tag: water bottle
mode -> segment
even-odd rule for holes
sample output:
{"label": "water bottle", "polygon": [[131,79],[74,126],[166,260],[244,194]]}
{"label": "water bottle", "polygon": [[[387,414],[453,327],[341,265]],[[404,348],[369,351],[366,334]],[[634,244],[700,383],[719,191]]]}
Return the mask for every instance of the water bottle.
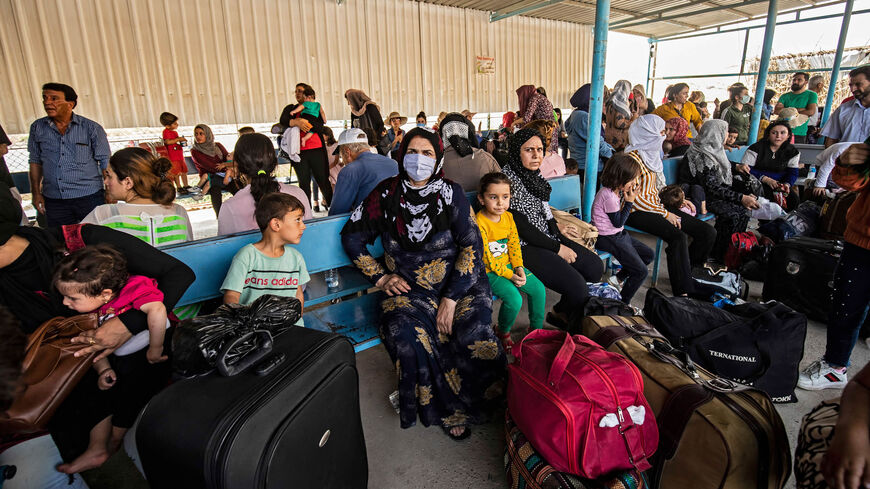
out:
{"label": "water bottle", "polygon": [[810,166],[809,171],[808,169],[807,179],[815,179],[816,177],[817,172],[817,168],[814,166]]}
{"label": "water bottle", "polygon": [[326,271],[325,276],[326,285],[330,291],[337,289],[339,286],[339,278],[337,269],[331,269]]}
{"label": "water bottle", "polygon": [[396,414],[400,414],[399,393],[397,389],[396,391],[395,391],[389,395],[389,401],[393,409],[395,410]]}
{"label": "water bottle", "polygon": [[622,267],[620,263],[615,258],[611,258],[611,276],[615,276],[621,271]]}

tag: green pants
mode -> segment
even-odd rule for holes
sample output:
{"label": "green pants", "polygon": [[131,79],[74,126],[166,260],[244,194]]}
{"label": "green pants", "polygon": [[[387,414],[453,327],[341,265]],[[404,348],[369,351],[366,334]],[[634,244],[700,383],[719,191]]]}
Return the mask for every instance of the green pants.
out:
{"label": "green pants", "polygon": [[514,323],[521,308],[523,299],[520,290],[528,296],[528,308],[531,329],[539,329],[543,327],[546,305],[546,289],[542,282],[526,269],[526,284],[519,288],[511,281],[492,272],[487,274],[493,294],[503,300],[498,316],[498,328],[503,333],[509,332]]}

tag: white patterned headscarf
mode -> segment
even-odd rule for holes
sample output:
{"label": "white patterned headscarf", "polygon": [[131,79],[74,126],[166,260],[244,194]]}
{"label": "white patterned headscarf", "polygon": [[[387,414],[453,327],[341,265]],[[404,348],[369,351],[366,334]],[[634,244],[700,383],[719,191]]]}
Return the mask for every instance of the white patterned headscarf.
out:
{"label": "white patterned headscarf", "polygon": [[609,102],[612,106],[615,109],[626,117],[631,117],[631,113],[629,105],[629,96],[631,92],[631,84],[626,80],[619,80],[615,85],[610,96]]}
{"label": "white patterned headscarf", "polygon": [[640,117],[633,122],[629,128],[629,145],[624,149],[625,153],[629,153],[633,151],[637,151],[647,168],[656,173],[661,173],[663,169],[662,155],[662,147],[665,137],[662,133],[665,128],[665,121],[657,115],[653,114],[648,114]]}
{"label": "white patterned headscarf", "polygon": [[702,126],[686,154],[688,160],[690,173],[694,176],[706,169],[712,169],[716,171],[721,183],[730,186],[733,182],[732,177],[731,164],[725,152],[724,143],[727,136],[728,123],[718,119],[712,119]]}

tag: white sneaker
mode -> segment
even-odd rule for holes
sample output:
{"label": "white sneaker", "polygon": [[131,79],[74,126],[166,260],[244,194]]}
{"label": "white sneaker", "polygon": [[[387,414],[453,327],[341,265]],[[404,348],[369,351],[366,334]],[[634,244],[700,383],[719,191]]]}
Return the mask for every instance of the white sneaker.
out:
{"label": "white sneaker", "polygon": [[829,365],[822,359],[814,362],[800,373],[797,385],[800,388],[806,390],[821,390],[831,388],[844,388],[847,383],[847,376],[845,371],[841,373]]}

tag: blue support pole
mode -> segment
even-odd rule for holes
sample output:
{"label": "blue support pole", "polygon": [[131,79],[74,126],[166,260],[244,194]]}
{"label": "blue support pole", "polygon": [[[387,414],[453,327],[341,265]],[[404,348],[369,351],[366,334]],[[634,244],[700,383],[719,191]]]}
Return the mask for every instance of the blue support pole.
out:
{"label": "blue support pole", "polygon": [[591,213],[592,205],[597,186],[597,179],[603,104],[603,95],[610,7],[610,0],[596,0],[596,11],[594,33],[594,45],[589,117],[589,132],[587,137],[585,179],[582,197],[582,213],[584,220],[591,223]]}
{"label": "blue support pole", "polygon": [[776,23],[778,0],[770,0],[768,10],[762,52],[756,85],[754,110],[752,115],[748,143],[751,144],[756,141],[762,110],[762,106],[763,100],[769,68],[769,64]]}
{"label": "blue support pole", "polygon": [[854,0],[847,0],[840,33],[828,90],[823,113],[821,117],[819,126],[821,127],[825,125],[832,111],[837,82],[839,75],[843,53],[852,13]]}

